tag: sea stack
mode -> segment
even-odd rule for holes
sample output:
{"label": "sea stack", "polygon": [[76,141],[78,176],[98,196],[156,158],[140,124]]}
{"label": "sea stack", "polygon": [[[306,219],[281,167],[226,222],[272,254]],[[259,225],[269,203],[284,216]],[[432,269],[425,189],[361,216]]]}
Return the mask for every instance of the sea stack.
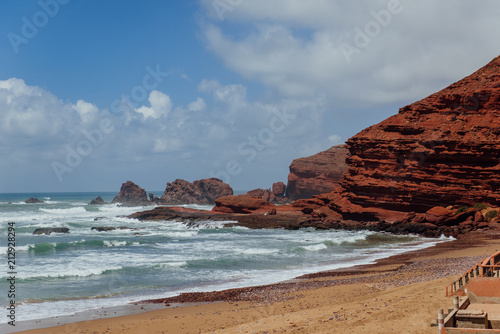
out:
{"label": "sea stack", "polygon": [[126,181],[128,182],[123,183],[120,190],[119,194],[112,199],[112,203],[119,203],[125,206],[134,206],[151,205],[152,203],[148,201],[146,190],[140,187],[131,181]]}

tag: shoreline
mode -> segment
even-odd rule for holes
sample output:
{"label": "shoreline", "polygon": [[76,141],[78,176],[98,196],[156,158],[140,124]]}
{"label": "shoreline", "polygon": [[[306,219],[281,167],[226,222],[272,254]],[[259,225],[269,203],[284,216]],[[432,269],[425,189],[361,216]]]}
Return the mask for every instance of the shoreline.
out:
{"label": "shoreline", "polygon": [[[267,305],[287,303],[296,300],[298,295],[308,294],[325,289],[340,288],[359,285],[370,286],[374,289],[382,290],[394,288],[394,283],[389,282],[392,275],[413,275],[412,271],[417,272],[423,268],[413,268],[412,263],[422,261],[426,262],[427,269],[436,266],[436,262],[443,267],[443,263],[447,262],[446,267],[448,271],[440,274],[435,273],[431,276],[424,278],[417,275],[412,280],[400,281],[398,286],[403,286],[431,280],[440,280],[454,276],[447,272],[453,269],[455,261],[445,261],[449,252],[454,259],[458,253],[483,257],[489,255],[484,248],[493,246],[500,250],[500,241],[495,242],[497,234],[491,233],[474,233],[468,237],[446,242],[441,242],[429,248],[411,251],[377,260],[375,264],[351,266],[346,268],[303,275],[292,280],[268,285],[239,288],[212,292],[184,293],[174,297],[143,301],[118,307],[97,309],[83,312],[76,315],[25,321],[19,322],[14,330],[9,332],[32,334],[53,333],[69,327],[78,330],[112,323],[118,326],[121,322],[146,318],[153,315],[164,314],[190,313],[200,309],[208,310],[215,305],[225,308],[236,303],[254,306],[259,305],[263,308]],[[454,275],[460,274],[468,269],[467,265],[454,273]],[[177,333],[189,332],[178,328]],[[476,258],[469,262],[477,262]],[[116,332],[111,329],[108,333]],[[41,324],[48,327],[41,328]]]}

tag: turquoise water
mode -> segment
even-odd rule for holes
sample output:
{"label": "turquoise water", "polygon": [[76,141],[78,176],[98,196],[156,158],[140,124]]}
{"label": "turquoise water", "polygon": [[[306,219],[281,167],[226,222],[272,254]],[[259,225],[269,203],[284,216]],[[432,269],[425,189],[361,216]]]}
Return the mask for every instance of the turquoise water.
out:
{"label": "turquoise water", "polygon": [[[59,193],[54,194],[0,194],[0,250],[4,259],[0,268],[0,307],[6,307],[9,301],[7,294],[8,288],[7,246],[8,222],[14,222],[16,231],[16,283],[17,321],[36,319],[57,315],[64,315],[95,308],[120,305],[145,299],[173,296],[183,292],[208,291],[278,282],[312,272],[369,263],[377,259],[412,250],[428,247],[445,240],[425,239],[414,236],[397,236],[366,231],[319,231],[307,229],[295,231],[279,230],[252,230],[240,227],[224,228],[224,222],[205,221],[194,227],[189,227],[182,222],[142,222],[124,217],[149,207],[124,208],[116,205],[88,206],[90,200],[100,195],[109,202],[115,193]],[[70,234],[33,235],[33,230],[41,227],[64,227],[70,229]],[[128,227],[107,232],[91,230],[93,226]],[[39,197],[45,204],[26,204],[22,201],[30,197]],[[210,210],[211,206],[190,206]]]}

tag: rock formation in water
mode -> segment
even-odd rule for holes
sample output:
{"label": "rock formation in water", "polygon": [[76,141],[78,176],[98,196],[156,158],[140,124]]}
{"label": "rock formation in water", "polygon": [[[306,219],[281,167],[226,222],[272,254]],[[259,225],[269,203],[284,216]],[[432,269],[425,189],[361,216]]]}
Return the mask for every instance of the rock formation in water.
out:
{"label": "rock formation in water", "polygon": [[103,205],[108,203],[104,201],[101,196],[96,197],[98,198],[92,199],[89,203],[89,205]]}
{"label": "rock formation in water", "polygon": [[345,145],[338,145],[312,156],[303,158],[295,159],[290,166],[290,170],[286,192],[286,196],[292,201],[299,199],[306,199],[319,194],[331,192],[339,186],[339,182],[347,168],[346,158],[349,156],[349,152]]}
{"label": "rock formation in water", "polygon": [[128,182],[122,184],[119,194],[112,199],[112,203],[119,203],[125,206],[135,206],[148,205],[152,204],[148,199],[146,191],[131,181],[126,181]]}
{"label": "rock formation in water", "polygon": [[70,233],[69,228],[37,228],[33,233],[33,235],[39,235],[44,234],[49,235],[52,233]]}
{"label": "rock formation in water", "polygon": [[37,199],[39,198],[34,198],[32,197],[30,198],[26,200],[25,199],[25,203],[30,204],[40,204],[45,202],[41,200]]}
{"label": "rock formation in water", "polygon": [[168,183],[163,195],[159,201],[162,204],[170,205],[191,204],[198,204],[207,205],[214,204],[215,200],[220,197],[233,195],[233,191],[231,187],[218,178],[211,178],[194,181],[193,183],[180,179],[175,180],[174,182]]}

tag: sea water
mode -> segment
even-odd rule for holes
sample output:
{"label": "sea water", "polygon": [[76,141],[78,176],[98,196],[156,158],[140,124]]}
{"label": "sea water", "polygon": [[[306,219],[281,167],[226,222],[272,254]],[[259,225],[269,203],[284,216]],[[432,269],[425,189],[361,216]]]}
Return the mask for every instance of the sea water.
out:
{"label": "sea water", "polygon": [[[0,308],[5,309],[9,304],[8,291],[10,287],[7,249],[9,222],[15,222],[15,281],[16,321],[30,320],[60,315],[68,315],[87,310],[122,305],[141,300],[174,296],[184,292],[209,291],[273,283],[290,279],[308,273],[372,263],[378,259],[405,252],[429,247],[447,239],[427,239],[414,236],[401,236],[365,231],[324,230],[304,229],[293,231],[281,229],[268,229],[254,230],[241,227],[224,228],[224,223],[207,220],[193,226],[181,221],[143,222],[126,216],[152,207],[123,207],[113,204],[89,206],[89,201],[99,195],[109,202],[115,193],[54,193],[50,194],[0,194],[0,263]],[[62,227],[70,229],[68,234],[33,235],[35,228]],[[26,204],[23,200],[35,196],[44,201],[44,204]],[[114,231],[100,232],[90,229],[97,226],[116,227]],[[189,206],[210,211],[211,206]],[[0,318],[0,324],[10,320],[6,316]]]}

